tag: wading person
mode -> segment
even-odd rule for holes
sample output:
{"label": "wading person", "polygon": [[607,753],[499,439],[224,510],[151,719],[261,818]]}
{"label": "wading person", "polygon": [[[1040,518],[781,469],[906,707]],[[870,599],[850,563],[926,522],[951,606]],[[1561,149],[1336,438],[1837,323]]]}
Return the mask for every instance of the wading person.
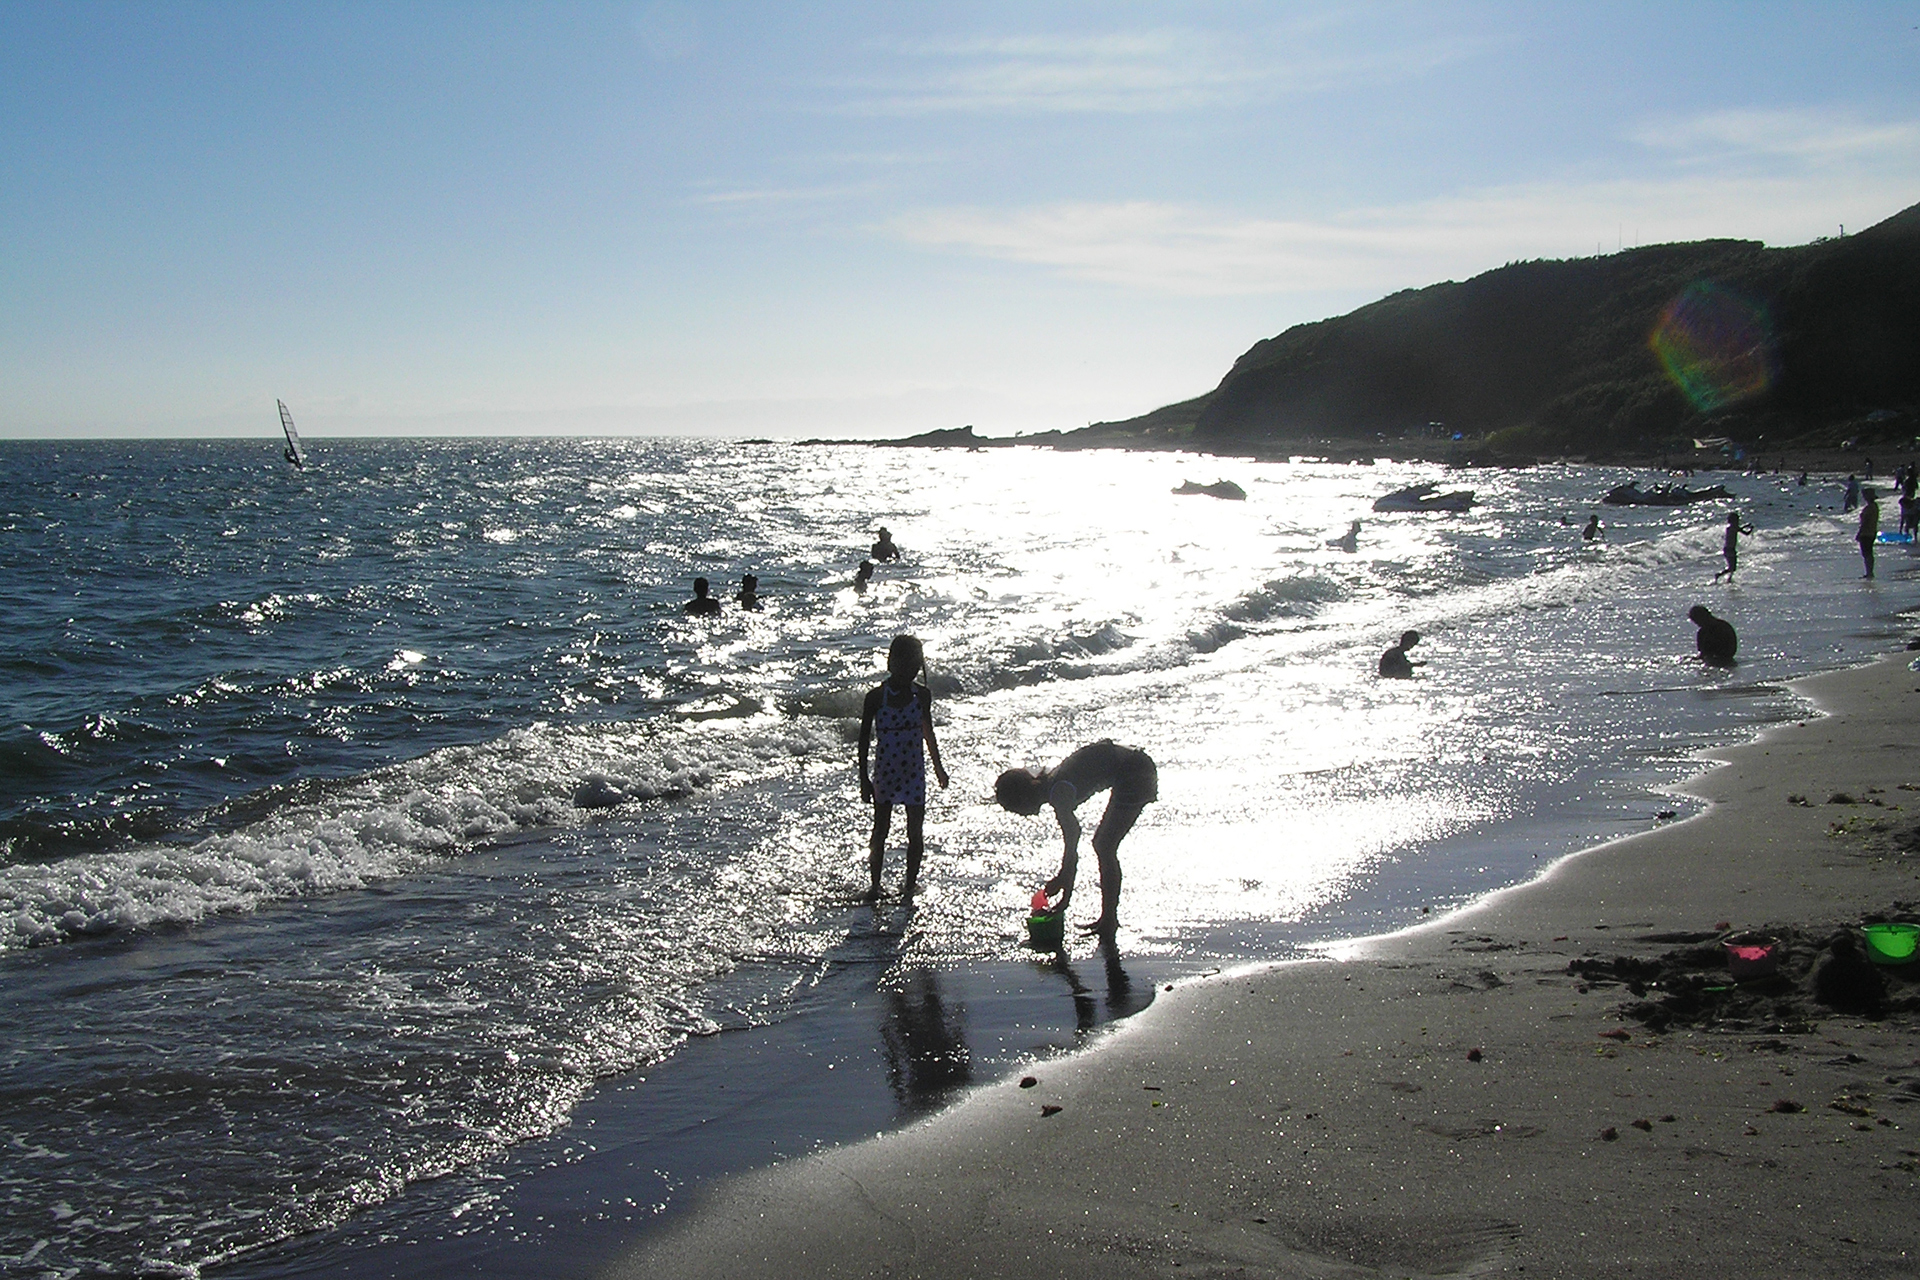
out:
{"label": "wading person", "polygon": [[1880,515],[1877,490],[1868,486],[1862,490],[1863,500],[1861,505],[1856,540],[1864,562],[1864,578],[1870,579],[1874,577],[1874,567],[1875,545],[1878,535]]}
{"label": "wading person", "polygon": [[1729,666],[1733,664],[1738,642],[1736,631],[1730,622],[1714,615],[1703,605],[1694,605],[1687,615],[1697,626],[1696,645],[1702,660],[1714,665]]}
{"label": "wading person", "polygon": [[1116,850],[1148,804],[1158,799],[1156,764],[1144,751],[1119,745],[1108,739],[1079,748],[1055,766],[1045,769],[1013,768],[1002,773],[996,781],[995,798],[1004,809],[1026,816],[1036,816],[1043,807],[1051,806],[1063,836],[1064,852],[1058,873],[1044,885],[1047,895],[1059,894],[1058,910],[1065,913],[1076,882],[1081,828],[1075,811],[1090,795],[1108,789],[1109,799],[1091,839],[1099,870],[1102,904],[1100,916],[1083,929],[1110,937],[1118,927],[1117,907],[1123,878]]}
{"label": "wading person", "polygon": [[1414,667],[1425,663],[1415,663],[1408,656],[1408,650],[1418,643],[1421,638],[1417,631],[1409,630],[1402,634],[1398,642],[1383,653],[1378,663],[1377,672],[1381,678],[1412,679],[1414,675]]}
{"label": "wading person", "polygon": [[1730,583],[1737,567],[1738,553],[1738,539],[1742,534],[1751,535],[1755,532],[1751,525],[1743,525],[1737,512],[1729,512],[1726,521],[1726,528],[1723,540],[1723,557],[1725,561],[1725,568],[1714,575],[1713,581],[1717,583],[1723,575]]}
{"label": "wading person", "polygon": [[[942,764],[931,715],[931,690],[924,684],[915,683],[925,664],[921,643],[911,635],[896,635],[888,651],[888,679],[871,691],[864,700],[858,743],[858,762],[862,799],[874,806],[873,823],[869,847],[870,899],[878,898],[892,808],[897,804],[906,808],[908,849],[902,896],[914,893],[923,852],[926,756],[930,754],[938,783],[944,790],[950,781]],[[874,743],[872,774],[869,770],[869,742]]]}

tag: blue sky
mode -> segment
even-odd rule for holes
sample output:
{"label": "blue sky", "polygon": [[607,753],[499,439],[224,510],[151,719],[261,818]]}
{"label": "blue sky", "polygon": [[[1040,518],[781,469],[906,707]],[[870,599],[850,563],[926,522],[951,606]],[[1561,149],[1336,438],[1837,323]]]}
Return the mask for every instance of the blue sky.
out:
{"label": "blue sky", "polygon": [[891,435],[968,423],[994,435],[1124,417],[1206,390],[1257,339],[1392,293],[1527,258],[1578,256],[1634,244],[1727,235],[1791,244],[1874,223],[1920,198],[1920,4],[686,4],[14,4],[0,6],[0,436],[271,433],[283,397],[308,435],[527,432]]}

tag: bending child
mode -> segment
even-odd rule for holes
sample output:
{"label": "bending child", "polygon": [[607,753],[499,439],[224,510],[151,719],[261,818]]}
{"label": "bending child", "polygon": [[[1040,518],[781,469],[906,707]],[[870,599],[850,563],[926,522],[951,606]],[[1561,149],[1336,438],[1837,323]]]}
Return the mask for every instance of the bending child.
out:
{"label": "bending child", "polygon": [[[941,761],[931,713],[931,690],[915,681],[925,665],[921,643],[912,635],[899,635],[893,639],[888,656],[888,679],[865,696],[858,745],[858,762],[862,799],[874,806],[869,865],[870,875],[869,901],[878,897],[892,807],[896,804],[906,807],[908,848],[902,895],[914,893],[923,852],[925,800],[925,744],[942,790],[950,781]],[[875,741],[873,773],[869,774],[869,741]]]}
{"label": "bending child", "polygon": [[1064,851],[1059,872],[1044,886],[1047,894],[1060,894],[1058,908],[1064,913],[1071,899],[1076,877],[1081,827],[1074,811],[1091,793],[1110,788],[1109,800],[1091,839],[1100,874],[1102,905],[1101,916],[1083,929],[1110,936],[1118,927],[1117,907],[1122,877],[1116,851],[1148,803],[1158,800],[1156,764],[1144,751],[1119,745],[1108,739],[1077,749],[1052,769],[1010,769],[998,776],[995,797],[1004,809],[1027,816],[1037,815],[1043,806],[1051,804],[1063,835]]}

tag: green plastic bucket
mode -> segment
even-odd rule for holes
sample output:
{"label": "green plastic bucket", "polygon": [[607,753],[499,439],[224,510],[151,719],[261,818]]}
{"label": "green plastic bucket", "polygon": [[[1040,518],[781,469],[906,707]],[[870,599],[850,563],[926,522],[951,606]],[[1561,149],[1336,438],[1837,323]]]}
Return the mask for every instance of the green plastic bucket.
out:
{"label": "green plastic bucket", "polygon": [[1057,951],[1064,946],[1064,912],[1034,913],[1027,918],[1028,944],[1034,950]]}
{"label": "green plastic bucket", "polygon": [[1874,962],[1885,965],[1901,965],[1915,960],[1916,947],[1920,942],[1920,925],[1905,923],[1879,923],[1863,926],[1868,955]]}

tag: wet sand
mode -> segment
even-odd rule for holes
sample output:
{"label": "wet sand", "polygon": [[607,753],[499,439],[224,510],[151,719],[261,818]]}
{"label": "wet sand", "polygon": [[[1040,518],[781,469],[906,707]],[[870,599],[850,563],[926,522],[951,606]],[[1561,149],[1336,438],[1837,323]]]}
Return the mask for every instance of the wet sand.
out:
{"label": "wet sand", "polygon": [[[1873,917],[1920,915],[1920,679],[1905,654],[1794,684],[1825,713],[1725,752],[1684,790],[1712,803],[1699,817],[1565,859],[1542,878],[1412,932],[1350,944],[1324,959],[1180,982],[1094,1048],[976,1091],[924,1124],[731,1179],[609,1271],[612,1276],[1423,1276],[1427,1275],[1896,1276],[1920,1268],[1920,974],[1874,969],[1886,988],[1869,1014],[1819,1004],[1812,992],[1830,939]],[[1717,962],[1727,930],[1764,929],[1786,939],[1780,974],[1737,985]]]}
{"label": "wet sand", "polygon": [[652,1069],[603,1082],[552,1136],[515,1147],[501,1162],[418,1185],[337,1229],[248,1255],[208,1272],[225,1280],[429,1280],[466,1276],[521,1280],[597,1274],[649,1233],[669,1228],[709,1181],[902,1127],[936,1111],[965,1088],[1019,1073],[1031,1060],[1063,1055],[1150,1003],[1163,985],[1206,966],[1170,958],[1131,959],[1096,954],[1071,963],[1037,955],[1029,961],[974,965],[955,970],[894,969],[898,908],[851,956],[794,997],[780,1018],[692,1040]]}

